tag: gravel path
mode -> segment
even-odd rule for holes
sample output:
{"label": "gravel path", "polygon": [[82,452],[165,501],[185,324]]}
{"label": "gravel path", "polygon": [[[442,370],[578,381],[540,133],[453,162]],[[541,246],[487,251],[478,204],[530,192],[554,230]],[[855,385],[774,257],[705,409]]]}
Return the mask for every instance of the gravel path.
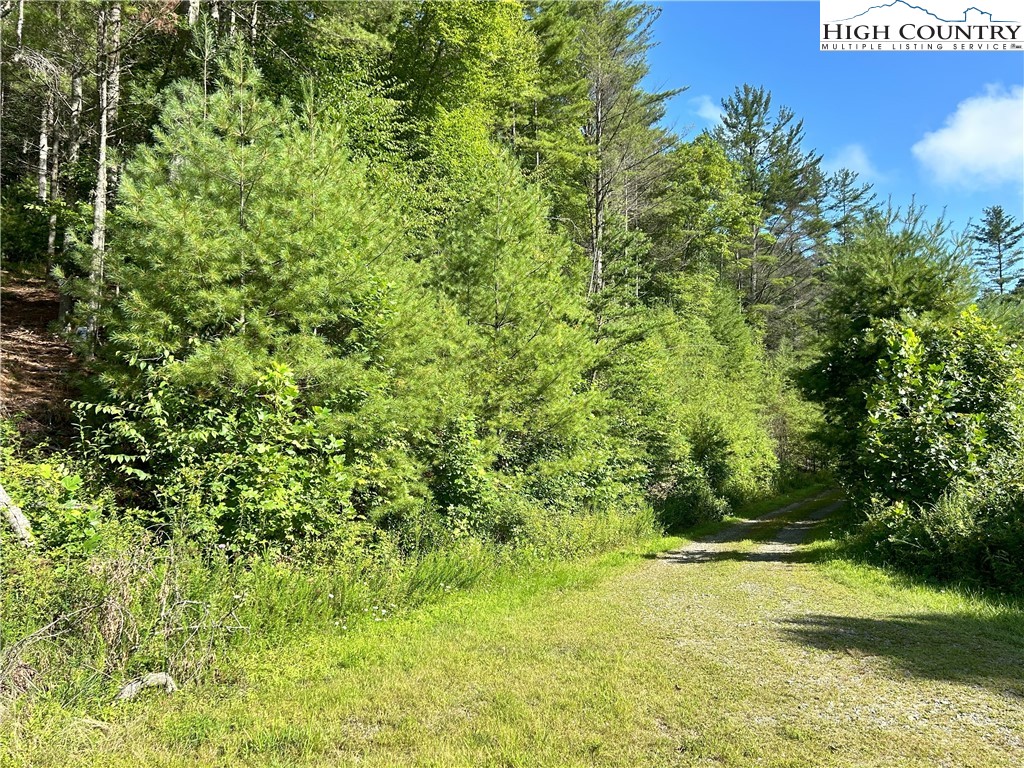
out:
{"label": "gravel path", "polygon": [[[661,559],[671,563],[696,563],[714,561],[736,553],[736,544],[750,538],[758,528],[802,508],[812,505],[834,492],[825,491],[803,500],[779,508],[757,518],[743,521],[716,534],[697,540],[682,548],[665,554]],[[780,555],[793,552],[798,544],[806,537],[812,527],[839,508],[844,503],[840,500],[813,511],[810,515],[783,528],[774,540],[762,548],[765,554],[776,553]]]}
{"label": "gravel path", "polygon": [[812,530],[844,503],[825,493],[750,520],[661,556],[650,568],[624,577],[619,587],[643,605],[643,621],[673,646],[682,694],[709,686],[723,667],[746,693],[726,703],[718,699],[715,719],[681,728],[677,735],[693,752],[717,753],[723,763],[744,765],[743,757],[728,759],[729,745],[784,735],[790,755],[779,764],[807,766],[912,766],[916,767],[1024,766],[1024,642],[1011,640],[1000,626],[1008,619],[997,612],[979,613],[965,603],[960,611],[931,591],[903,588],[880,576],[874,585],[841,564],[817,566],[806,541]]}

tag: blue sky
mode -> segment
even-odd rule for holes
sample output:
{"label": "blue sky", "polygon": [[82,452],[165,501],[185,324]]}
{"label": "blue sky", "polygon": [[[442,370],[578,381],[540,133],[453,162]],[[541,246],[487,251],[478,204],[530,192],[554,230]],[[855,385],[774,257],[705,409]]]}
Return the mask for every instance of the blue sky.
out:
{"label": "blue sky", "polygon": [[913,194],[933,218],[944,209],[955,228],[980,219],[983,207],[998,203],[1019,220],[1024,219],[1024,54],[1016,52],[929,52],[907,51],[825,52],[818,50],[819,2],[765,0],[756,2],[682,0],[655,4],[663,11],[653,30],[659,44],[649,55],[651,71],[645,83],[649,89],[689,88],[671,102],[667,119],[682,136],[691,138],[713,123],[719,102],[741,84],[762,85],[773,93],[773,104],[789,106],[804,121],[807,147],[819,151],[828,167],[848,166],[874,185],[879,197],[904,207]]}

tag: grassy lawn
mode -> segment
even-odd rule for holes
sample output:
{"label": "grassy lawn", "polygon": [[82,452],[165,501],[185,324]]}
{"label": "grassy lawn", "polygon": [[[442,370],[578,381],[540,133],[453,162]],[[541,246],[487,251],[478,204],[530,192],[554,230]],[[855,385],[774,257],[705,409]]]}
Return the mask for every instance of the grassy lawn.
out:
{"label": "grassy lawn", "polygon": [[832,501],[825,495],[722,544],[714,558],[698,562],[651,556],[686,542],[667,538],[627,552],[515,574],[415,611],[311,636],[286,646],[225,661],[236,680],[112,707],[88,719],[39,709],[8,733],[0,757],[4,765],[489,766],[956,766],[1019,766],[1024,762],[1024,615],[1018,605],[905,582],[872,568],[832,558],[830,539],[820,535],[789,557],[759,555],[763,542],[787,524]]}

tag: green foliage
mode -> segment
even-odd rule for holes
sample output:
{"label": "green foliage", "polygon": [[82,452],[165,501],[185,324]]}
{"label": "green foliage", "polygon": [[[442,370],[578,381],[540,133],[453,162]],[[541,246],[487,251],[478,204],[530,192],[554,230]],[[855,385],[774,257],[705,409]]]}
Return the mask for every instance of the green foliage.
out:
{"label": "green foliage", "polygon": [[1024,239],[1024,223],[1018,223],[998,205],[985,208],[982,224],[974,226],[971,237],[976,245],[977,255],[975,263],[1000,296],[1012,289],[1020,280],[1024,280],[1024,251],[1021,247],[1021,243]]}
{"label": "green foliage", "polygon": [[1001,328],[968,303],[976,293],[963,242],[950,240],[941,221],[926,227],[918,210],[901,219],[891,212],[870,218],[839,248],[829,270],[830,294],[825,303],[821,353],[802,378],[805,391],[821,405],[829,428],[827,438],[839,459],[841,472],[867,518],[862,535],[886,561],[942,578],[965,579],[1003,587],[1019,585],[1020,540],[1013,532],[1020,510],[1018,467],[1024,436],[1024,360],[1012,339],[1013,319],[989,306],[985,314],[1000,320]]}
{"label": "green foliage", "polygon": [[111,246],[118,263],[117,278],[126,288],[107,323],[113,349],[150,363],[173,357],[167,373],[177,381],[212,386],[251,385],[273,360],[288,364],[305,389],[322,397],[329,391],[357,402],[382,383],[376,370],[397,327],[415,318],[415,296],[399,296],[410,284],[400,207],[367,181],[365,165],[350,157],[335,126],[302,122],[261,96],[259,74],[237,54],[224,67],[225,86],[206,98],[197,88],[185,87],[169,101],[154,147],[143,150],[128,169],[121,193],[120,225]]}
{"label": "green foliage", "polygon": [[[803,434],[812,422],[743,312],[735,291],[718,280],[760,217],[738,165],[707,136],[685,146],[660,125],[669,94],[643,90],[656,8],[628,3],[283,3],[266,1],[250,20],[205,6],[195,27],[149,6],[124,6],[127,62],[114,160],[120,167],[104,257],[88,248],[89,137],[75,166],[62,165],[60,221],[68,246],[54,273],[77,288],[79,318],[99,328],[86,349],[90,377],[75,408],[82,432],[70,455],[5,456],[4,480],[37,529],[39,550],[16,550],[0,608],[25,603],[23,620],[2,629],[4,664],[23,652],[19,639],[55,627],[60,639],[22,659],[71,691],[158,666],[190,680],[225,646],[246,636],[270,642],[301,627],[345,625],[361,614],[413,604],[483,577],[503,563],[578,556],[646,535],[656,526],[722,517],[732,504],[764,495],[804,450]],[[4,226],[24,249],[46,232],[26,183],[4,187]],[[93,6],[76,2],[74,46]]]}
{"label": "green foliage", "polygon": [[994,587],[1018,594],[1024,586],[1024,463],[1019,452],[998,454],[970,478],[954,480],[948,490],[931,505],[921,506],[880,498],[873,501],[861,538],[887,562],[939,579]]}
{"label": "green foliage", "polygon": [[512,105],[524,103],[536,77],[536,44],[526,25],[521,5],[511,0],[495,2],[473,1],[456,3],[432,2],[406,5],[406,12],[394,33],[390,71],[399,85],[399,92],[410,120],[416,128],[429,131],[432,119],[442,112],[465,107],[485,110],[489,129],[498,129],[511,121]]}
{"label": "green foliage", "polygon": [[845,168],[837,171],[827,178],[828,200],[826,207],[833,226],[834,234],[839,244],[846,245],[866,219],[877,215],[881,212],[875,200],[876,195],[871,192],[871,185],[858,183],[858,173]]}
{"label": "green foliage", "polygon": [[838,247],[826,275],[830,291],[821,308],[819,353],[800,378],[803,390],[810,399],[820,404],[842,467],[850,477],[857,477],[854,455],[857,450],[857,431],[848,427],[861,423],[867,412],[867,394],[876,376],[878,362],[884,351],[882,322],[910,316],[937,319],[955,317],[975,295],[970,270],[965,266],[963,244],[949,240],[944,222],[925,224],[921,211],[912,209],[901,215],[897,210],[869,218],[850,241]]}
{"label": "green foliage", "polygon": [[24,263],[30,264],[38,261],[42,255],[46,253],[48,233],[48,206],[39,203],[32,179],[26,175],[18,184],[5,185],[2,191],[2,202],[0,202],[0,228],[3,232],[2,245],[2,255],[5,262]]}
{"label": "green foliage", "polygon": [[573,284],[573,253],[564,239],[550,231],[545,216],[547,207],[537,188],[524,183],[512,160],[494,147],[494,153],[454,164],[459,184],[452,213],[438,240],[432,283],[453,302],[469,327],[465,353],[470,372],[467,383],[471,396],[481,409],[481,428],[510,444],[516,442],[518,452],[537,453],[540,441],[557,445],[570,437],[590,408],[585,397],[577,393],[578,384],[592,357],[584,323],[584,302],[579,283]]}
{"label": "green foliage", "polygon": [[733,263],[738,245],[758,223],[759,215],[751,197],[743,188],[738,166],[729,160],[721,146],[704,133],[692,142],[680,146],[669,154],[670,172],[665,176],[654,205],[643,217],[644,230],[654,234],[651,258],[655,265],[649,292],[664,295],[663,283],[682,270],[713,268],[722,275],[731,274],[736,267]]}
{"label": "green foliage", "polygon": [[[297,402],[299,391],[288,369],[278,364],[246,391],[226,401],[199,403],[189,391],[153,375],[141,402],[117,404],[77,404],[83,424],[89,426],[85,450],[121,477],[120,487],[137,489],[129,500],[157,513],[155,522],[168,525],[173,533],[210,546],[221,540],[229,540],[234,551],[251,551],[269,544],[290,545],[309,539],[337,541],[354,517],[350,499],[356,479],[344,465],[343,445],[330,431],[325,408],[314,408],[308,416],[300,412]],[[100,418],[91,425],[90,413]]]}
{"label": "green foliage", "polygon": [[677,312],[664,308],[624,316],[608,331],[614,344],[601,368],[601,379],[610,396],[608,415],[613,424],[613,434],[624,443],[638,464],[637,473],[668,524],[674,525],[723,515],[730,503],[758,494],[770,485],[777,465],[758,388],[766,379],[753,334],[745,324],[736,299],[702,275],[678,281],[676,288]]}
{"label": "green foliage", "polygon": [[[586,215],[587,186],[585,180],[593,162],[593,153],[580,126],[585,125],[592,108],[588,93],[587,75],[582,65],[584,33],[580,3],[566,3],[558,0],[527,4],[526,12],[529,25],[537,41],[537,80],[527,103],[516,113],[510,136],[505,132],[531,180],[541,183],[551,199],[552,216],[562,222],[583,222]],[[571,236],[578,238],[578,233],[569,232]]]}
{"label": "green foliage", "polygon": [[[37,547],[22,547],[7,529],[0,530],[4,589],[0,591],[0,669],[4,670],[3,692],[18,694],[30,686],[60,704],[106,703],[126,679],[157,669],[168,671],[181,685],[205,677],[212,663],[233,646],[263,647],[317,631],[344,632],[362,622],[383,620],[412,606],[429,602],[536,559],[582,556],[651,535],[654,523],[650,515],[603,509],[600,514],[543,515],[538,507],[520,510],[511,547],[499,548],[481,541],[480,536],[496,538],[494,529],[465,530],[428,549],[403,554],[400,537],[377,533],[364,521],[352,521],[353,535],[345,540],[321,536],[285,553],[280,547],[249,554],[234,541],[211,547],[195,529],[181,526],[160,539],[131,519],[113,519],[106,496],[98,526],[86,521],[72,526],[65,514],[96,491],[54,458],[16,456],[13,430],[4,422],[2,482],[29,517],[37,535]],[[182,496],[205,488],[206,478],[197,475],[194,487],[180,486]],[[236,446],[228,472],[237,475],[241,450]],[[487,507],[466,506],[466,514],[478,514]],[[271,487],[278,478],[252,481]],[[305,477],[294,465],[288,476]]]}
{"label": "green foliage", "polygon": [[41,546],[62,556],[81,556],[93,550],[99,542],[112,500],[108,493],[95,494],[85,479],[85,466],[75,457],[59,453],[44,455],[38,447],[26,453],[21,452],[16,428],[11,422],[1,421],[0,426],[0,483],[25,514],[32,526],[33,535]]}
{"label": "green foliage", "polygon": [[808,308],[816,297],[816,253],[820,250],[831,227],[824,218],[821,204],[825,194],[825,177],[820,168],[821,156],[803,148],[804,134],[803,122],[787,106],[772,110],[772,93],[764,88],[745,84],[722,102],[723,118],[711,135],[721,144],[728,158],[738,166],[741,186],[758,213],[746,237],[735,245],[733,259],[724,265],[723,278],[740,290],[745,306],[756,320],[765,324],[770,346],[799,337],[799,310]]}
{"label": "green foliage", "polygon": [[955,480],[970,484],[992,455],[1015,454],[1024,448],[1024,361],[1017,350],[1006,345],[1004,338],[972,310],[949,322],[910,322],[884,321],[881,326],[882,352],[876,364],[875,380],[867,395],[867,414],[860,426],[858,465],[864,493],[914,504],[934,503]]}

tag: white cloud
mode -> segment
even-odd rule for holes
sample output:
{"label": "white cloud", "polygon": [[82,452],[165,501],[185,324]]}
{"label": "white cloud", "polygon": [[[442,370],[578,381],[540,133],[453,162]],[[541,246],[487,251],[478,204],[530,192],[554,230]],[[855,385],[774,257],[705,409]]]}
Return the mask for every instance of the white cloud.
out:
{"label": "white cloud", "polygon": [[721,121],[722,113],[721,107],[712,100],[710,96],[706,95],[700,95],[689,100],[692,111],[698,116],[707,122],[713,124]]}
{"label": "white cloud", "polygon": [[877,182],[885,180],[885,176],[873,164],[866,150],[861,144],[853,143],[844,146],[833,155],[825,159],[822,164],[823,171],[834,172],[845,168],[857,173],[861,182]]}
{"label": "white cloud", "polygon": [[1008,182],[1024,183],[1024,87],[1014,86],[1008,90],[1001,86],[988,85],[984,95],[969,98],[959,103],[955,112],[947,117],[944,126],[936,131],[927,133],[912,148],[913,155],[940,184],[974,188],[995,186]]}

